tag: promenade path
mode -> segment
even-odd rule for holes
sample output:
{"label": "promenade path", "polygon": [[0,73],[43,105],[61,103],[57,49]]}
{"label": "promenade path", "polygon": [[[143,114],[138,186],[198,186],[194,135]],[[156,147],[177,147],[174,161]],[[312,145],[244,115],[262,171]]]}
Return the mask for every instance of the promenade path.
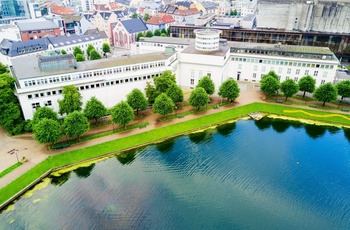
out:
{"label": "promenade path", "polygon": [[[0,172],[6,169],[17,162],[16,153],[10,154],[9,151],[14,149],[18,150],[18,159],[21,159],[24,155],[28,160],[28,161],[0,179],[0,188],[4,187],[45,159],[50,156],[106,142],[127,136],[132,135],[168,125],[182,122],[193,119],[198,117],[220,112],[226,110],[255,102],[264,102],[262,99],[263,96],[259,88],[254,83],[238,82],[239,86],[241,90],[239,98],[237,98],[236,102],[222,107],[219,109],[212,109],[202,112],[185,116],[184,118],[178,119],[177,118],[163,122],[159,120],[160,115],[151,113],[153,112],[149,109],[142,112],[142,117],[133,122],[136,123],[150,122],[147,127],[140,129],[135,129],[95,139],[80,143],[75,144],[67,148],[59,150],[48,150],[45,145],[40,144],[34,139],[32,134],[27,134],[11,137],[10,138],[2,127],[0,130]],[[112,125],[105,126],[89,130],[87,135],[109,131],[113,129]],[[213,96],[211,97],[212,103],[220,103],[221,98]],[[181,113],[192,108],[188,106],[184,108],[178,109],[177,113]],[[189,91],[185,95],[185,101],[189,95]],[[339,113],[339,110],[334,112]]]}

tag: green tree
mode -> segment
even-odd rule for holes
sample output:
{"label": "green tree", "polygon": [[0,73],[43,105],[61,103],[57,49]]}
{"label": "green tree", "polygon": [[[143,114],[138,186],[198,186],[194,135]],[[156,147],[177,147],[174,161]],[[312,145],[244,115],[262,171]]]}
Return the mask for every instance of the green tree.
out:
{"label": "green tree", "polygon": [[214,83],[210,77],[206,76],[202,77],[196,87],[200,87],[204,89],[208,95],[212,95],[215,91],[215,87]]}
{"label": "green tree", "polygon": [[34,126],[39,123],[42,119],[47,118],[45,119],[50,119],[56,121],[58,121],[58,114],[52,109],[48,107],[38,107],[35,112],[33,116],[32,123],[33,127]]}
{"label": "green tree", "polygon": [[77,54],[76,57],[76,61],[79,62],[85,61],[85,58],[83,54]]}
{"label": "green tree", "polygon": [[175,73],[174,75],[171,70],[165,70],[160,76],[156,77],[154,77],[154,83],[157,90],[158,91],[164,93],[165,93],[171,84],[173,83],[177,84],[176,83]]}
{"label": "green tree", "polygon": [[126,128],[126,124],[130,123],[134,118],[133,110],[131,106],[126,102],[124,101],[122,101],[113,107],[111,111],[112,121],[119,125],[124,127],[124,129]]}
{"label": "green tree", "polygon": [[54,144],[58,142],[62,136],[62,133],[60,125],[58,121],[46,118],[44,118],[38,122],[35,126],[34,138],[41,144],[45,143],[49,143]]}
{"label": "green tree", "polygon": [[167,114],[172,113],[174,110],[175,105],[171,98],[166,95],[165,93],[161,93],[155,100],[154,104],[153,105],[153,112],[161,115],[164,116]]}
{"label": "green tree", "polygon": [[156,29],[154,32],[154,36],[161,36],[161,33],[159,29]]}
{"label": "green tree", "polygon": [[136,40],[139,41],[141,37],[142,37],[146,36],[141,32],[140,31],[137,35]]}
{"label": "green tree", "polygon": [[172,83],[169,87],[166,92],[167,96],[169,96],[174,103],[176,104],[178,102],[182,102],[184,99],[184,94],[182,90],[179,86],[174,83]]}
{"label": "green tree", "polygon": [[308,75],[301,78],[298,83],[300,92],[301,91],[303,91],[303,98],[305,97],[305,93],[307,92],[309,93],[313,93],[316,87],[316,80],[310,76]]}
{"label": "green tree", "polygon": [[146,37],[153,37],[153,35],[152,31],[148,30],[146,33]]}
{"label": "green tree", "polygon": [[340,103],[342,103],[344,96],[345,98],[350,97],[350,80],[344,80],[346,81],[342,81],[336,84],[336,86],[338,93],[341,97],[341,99]]}
{"label": "green tree", "polygon": [[73,85],[71,85],[63,87],[62,95],[63,93],[63,98],[62,100],[58,100],[59,108],[59,114],[63,115],[64,114],[68,114],[73,112],[74,111],[81,111],[82,107],[82,97],[80,93],[77,88]]}
{"label": "green tree", "polygon": [[63,130],[64,134],[68,136],[68,138],[71,138],[78,137],[79,140],[81,138],[79,137],[85,133],[85,132],[89,130],[89,124],[88,120],[84,115],[83,113],[78,111],[74,111],[74,112],[68,114],[64,119],[63,126]]}
{"label": "green tree", "polygon": [[103,43],[102,45],[102,49],[104,53],[109,53],[110,51],[110,45],[107,43]]}
{"label": "green tree", "polygon": [[80,47],[76,46],[77,47],[74,47],[73,54],[76,58],[77,54],[82,54],[83,56],[83,53]]}
{"label": "green tree", "polygon": [[164,26],[161,30],[161,34],[167,34],[167,31],[165,27]]}
{"label": "green tree", "polygon": [[147,99],[149,104],[153,104],[156,98],[160,93],[150,82],[146,82],[146,86],[145,91]]}
{"label": "green tree", "polygon": [[236,81],[232,79],[227,79],[227,80],[223,82],[219,89],[218,95],[224,98],[227,98],[227,100],[234,101],[239,96],[240,90]]}
{"label": "green tree", "polygon": [[97,120],[101,118],[107,114],[107,110],[103,103],[94,96],[92,97],[91,97],[89,101],[87,101],[84,111],[84,115],[90,120],[95,119],[96,123],[97,121]]}
{"label": "green tree", "polygon": [[161,37],[166,37],[168,36],[164,33],[161,33]]}
{"label": "green tree", "polygon": [[199,111],[200,107],[203,106],[207,105],[209,101],[209,96],[204,89],[205,88],[200,87],[196,87],[191,93],[189,99],[189,103]]}
{"label": "green tree", "polygon": [[148,102],[146,98],[142,92],[138,89],[134,88],[136,89],[131,90],[133,91],[127,95],[127,102],[135,111],[136,109],[136,113],[138,116],[138,111],[146,109],[148,105]]}
{"label": "green tree", "polygon": [[235,8],[235,10],[230,12],[230,15],[233,16],[237,16],[238,14],[237,10]]}
{"label": "green tree", "polygon": [[150,19],[150,15],[147,13],[146,13],[143,18],[144,22],[146,22]]}
{"label": "green tree", "polygon": [[324,106],[326,102],[330,102],[337,99],[337,88],[330,83],[325,83],[327,84],[322,85],[318,88],[315,91],[313,95],[318,101],[322,101]]}
{"label": "green tree", "polygon": [[286,98],[285,97],[286,102],[289,96],[290,97],[297,93],[299,91],[299,87],[298,84],[291,79],[287,79],[281,83],[281,90]]}
{"label": "green tree", "polygon": [[267,76],[271,76],[275,78],[275,79],[279,81],[279,76],[272,70],[268,72],[268,74],[263,76],[263,78]]}
{"label": "green tree", "polygon": [[8,73],[8,69],[7,66],[6,66],[2,63],[0,61],[0,74]]}
{"label": "green tree", "polygon": [[61,54],[67,54],[66,50],[62,49],[61,52]]}
{"label": "green tree", "polygon": [[280,87],[280,83],[275,77],[270,75],[267,75],[263,77],[260,83],[260,87],[263,92],[268,96],[270,96],[274,94],[278,91]]}
{"label": "green tree", "polygon": [[90,54],[90,58],[88,59],[93,60],[97,60],[102,58],[102,56],[94,49],[95,50],[91,50]]}
{"label": "green tree", "polygon": [[138,17],[138,14],[135,12],[134,12],[131,17],[132,18],[134,19]]}
{"label": "green tree", "polygon": [[92,50],[95,50],[94,46],[91,44],[89,44],[86,50],[86,54],[87,54],[89,58],[91,54],[90,54]]}

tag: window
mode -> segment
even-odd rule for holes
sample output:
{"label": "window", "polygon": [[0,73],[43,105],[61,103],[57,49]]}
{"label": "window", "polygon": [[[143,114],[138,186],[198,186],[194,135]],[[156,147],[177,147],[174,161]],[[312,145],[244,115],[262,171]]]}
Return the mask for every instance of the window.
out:
{"label": "window", "polygon": [[253,73],[253,78],[256,78],[256,73]]}
{"label": "window", "polygon": [[325,84],[325,80],[322,80],[321,83],[321,85]]}
{"label": "window", "polygon": [[193,85],[194,85],[194,79],[190,79],[190,84]]}
{"label": "window", "polygon": [[32,95],[28,95],[28,99],[32,99]]}
{"label": "window", "polygon": [[309,70],[305,70],[305,74],[303,75],[309,75]]}
{"label": "window", "polygon": [[328,73],[326,70],[323,74],[323,77],[327,77]]}
{"label": "window", "polygon": [[207,73],[207,75],[210,79],[211,77],[211,73]]}
{"label": "window", "polygon": [[36,103],[32,103],[32,108],[35,109],[38,107],[40,107],[40,103],[38,102]]}
{"label": "window", "polygon": [[294,80],[296,82],[298,82],[298,77],[295,77]]}
{"label": "window", "polygon": [[287,74],[291,74],[291,68],[288,68],[287,70]]}
{"label": "window", "polygon": [[294,74],[299,75],[300,73],[300,69],[296,69],[296,73]]}
{"label": "window", "polygon": [[278,72],[278,73],[282,73],[282,67],[279,67]]}
{"label": "window", "polygon": [[314,71],[313,77],[314,75],[315,77],[318,76],[318,71]]}
{"label": "window", "polygon": [[44,104],[46,106],[51,106],[52,104],[51,100],[47,101],[45,101]]}

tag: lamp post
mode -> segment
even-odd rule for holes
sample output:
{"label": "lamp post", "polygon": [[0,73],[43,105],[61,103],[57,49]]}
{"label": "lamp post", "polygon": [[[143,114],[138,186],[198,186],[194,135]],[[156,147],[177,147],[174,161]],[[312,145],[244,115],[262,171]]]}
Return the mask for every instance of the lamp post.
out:
{"label": "lamp post", "polygon": [[17,152],[18,154],[18,150],[15,150],[16,158],[17,158],[17,162],[19,162],[18,156]]}
{"label": "lamp post", "polygon": [[114,134],[114,122],[112,121],[113,132]]}

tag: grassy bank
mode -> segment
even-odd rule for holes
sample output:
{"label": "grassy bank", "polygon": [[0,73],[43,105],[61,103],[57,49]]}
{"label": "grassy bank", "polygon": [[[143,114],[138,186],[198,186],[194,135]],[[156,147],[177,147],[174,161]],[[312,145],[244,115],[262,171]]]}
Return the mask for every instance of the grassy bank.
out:
{"label": "grassy bank", "polygon": [[23,164],[22,162],[17,162],[17,163],[13,165],[1,172],[0,173],[0,178],[4,177],[6,175],[15,169]]}
{"label": "grassy bank", "polygon": [[310,119],[335,124],[350,126],[350,115],[334,116],[328,116],[332,113],[322,111],[296,108],[272,104],[260,103],[253,103],[251,104],[217,113],[206,116],[199,117],[195,119],[172,125],[167,126],[131,136],[126,137],[82,149],[76,150],[51,157],[40,163],[35,167],[5,187],[0,190],[0,203],[4,202],[37,178],[50,169],[70,164],[106,154],[111,153],[115,153],[121,150],[154,142],[159,140],[178,135],[185,134],[190,131],[209,126],[246,115],[252,112],[272,113],[274,114],[286,116],[296,117],[304,119]]}

